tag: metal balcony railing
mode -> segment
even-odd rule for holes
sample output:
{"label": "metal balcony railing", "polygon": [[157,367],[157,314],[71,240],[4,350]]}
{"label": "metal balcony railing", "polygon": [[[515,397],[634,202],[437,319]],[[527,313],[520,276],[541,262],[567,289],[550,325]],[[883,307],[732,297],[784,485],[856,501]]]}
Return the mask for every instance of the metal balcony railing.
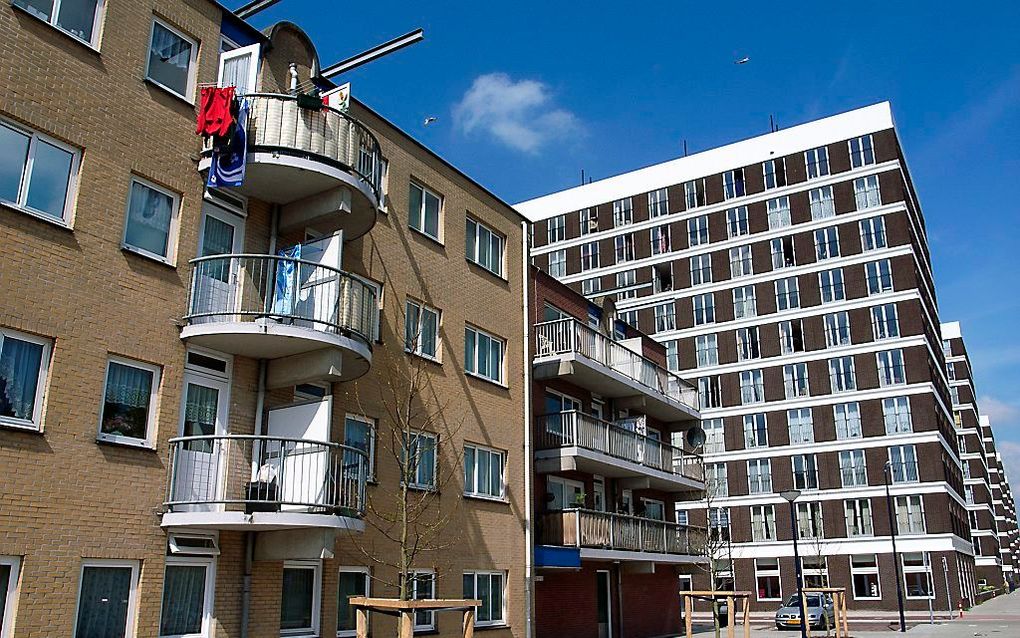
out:
{"label": "metal balcony railing", "polygon": [[690,453],[659,440],[629,429],[622,424],[605,421],[578,411],[567,411],[540,416],[537,420],[539,428],[537,443],[537,449],[554,449],[575,446],[664,472],[700,481],[704,481],[704,465],[700,455]]}
{"label": "metal balcony railing", "polygon": [[378,310],[375,290],[356,277],[340,270],[305,260],[266,255],[232,254],[198,258],[191,261],[194,267],[186,321],[190,323],[273,321],[320,331],[358,337],[369,345],[377,334]]}
{"label": "metal balcony railing", "polygon": [[549,545],[684,555],[696,555],[700,529],[675,523],[627,515],[584,509],[567,509],[545,513],[541,519],[541,543]]}
{"label": "metal balcony railing", "polygon": [[205,435],[170,439],[169,470],[164,506],[170,512],[240,510],[250,513],[257,511],[277,511],[333,514],[360,517],[365,510],[365,492],[368,475],[368,457],[362,450],[334,443],[255,435]]}
{"label": "metal balcony railing", "polygon": [[536,357],[540,358],[566,354],[580,354],[633,380],[653,391],[666,396],[695,410],[699,409],[699,401],[696,387],[678,376],[639,354],[634,352],[576,319],[567,318],[535,324],[536,345]]}

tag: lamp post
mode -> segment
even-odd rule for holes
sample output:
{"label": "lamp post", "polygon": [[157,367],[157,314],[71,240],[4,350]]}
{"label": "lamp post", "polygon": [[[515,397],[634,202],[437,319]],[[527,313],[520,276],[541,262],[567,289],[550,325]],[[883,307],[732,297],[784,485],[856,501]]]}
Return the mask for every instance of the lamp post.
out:
{"label": "lamp post", "polygon": [[897,597],[899,616],[900,632],[906,632],[904,605],[903,580],[900,561],[896,547],[896,538],[898,531],[896,518],[894,512],[894,507],[890,491],[890,487],[892,467],[891,461],[886,461],[884,468],[885,489],[891,536],[892,549],[896,578]]}
{"label": "lamp post", "polygon": [[800,619],[799,625],[802,638],[807,638],[807,633],[806,626],[808,619],[804,603],[802,567],[799,554],[798,539],[798,533],[794,509],[794,502],[801,494],[800,490],[793,489],[781,491],[780,494],[790,504],[790,513],[791,527],[793,542],[795,565],[795,574],[797,589],[797,596]]}

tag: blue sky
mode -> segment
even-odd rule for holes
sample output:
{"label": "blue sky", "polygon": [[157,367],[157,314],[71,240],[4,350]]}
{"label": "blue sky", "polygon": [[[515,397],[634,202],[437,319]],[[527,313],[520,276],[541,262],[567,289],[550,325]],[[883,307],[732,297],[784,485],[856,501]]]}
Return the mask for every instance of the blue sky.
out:
{"label": "blue sky", "polygon": [[[419,26],[425,29],[426,41],[348,74],[354,94],[510,203],[578,184],[581,168],[596,179],[679,156],[686,139],[690,153],[767,132],[771,113],[782,127],[889,99],[927,222],[942,320],[960,320],[970,349],[983,410],[991,417],[1016,490],[1020,490],[1020,273],[1014,257],[1020,250],[1020,199],[1007,190],[1020,179],[1020,2],[919,2],[705,3],[519,2],[512,3],[392,2],[337,3],[287,0],[251,20],[260,27],[285,18],[302,25],[317,44],[324,66]],[[738,67],[732,61],[750,55],[750,63]],[[421,122],[431,115],[439,120],[426,128]]]}

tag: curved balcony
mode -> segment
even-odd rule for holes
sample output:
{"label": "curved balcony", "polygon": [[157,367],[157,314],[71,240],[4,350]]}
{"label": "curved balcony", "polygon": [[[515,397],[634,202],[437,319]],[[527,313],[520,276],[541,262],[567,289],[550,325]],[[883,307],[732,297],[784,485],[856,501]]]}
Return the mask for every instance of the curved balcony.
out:
{"label": "curved balcony", "polygon": [[169,469],[162,525],[166,527],[190,527],[214,529],[274,530],[306,528],[362,529],[369,459],[362,450],[334,443],[279,437],[229,434],[179,437],[170,440]]}
{"label": "curved balcony", "polygon": [[[348,114],[324,105],[308,108],[292,95],[267,93],[247,94],[249,109],[247,121],[247,167],[243,185],[230,190],[261,200],[283,205],[280,223],[283,229],[308,221],[307,207],[322,208],[318,197],[333,192],[340,194],[341,207],[334,211],[332,227],[343,228],[348,238],[356,238],[368,232],[375,223],[377,211],[382,201],[382,175],[383,159],[378,141],[369,129]],[[211,145],[207,144],[198,170],[208,171],[211,161]]]}
{"label": "curved balcony", "polygon": [[234,254],[205,257],[192,260],[193,270],[188,309],[181,338],[193,343],[226,353],[260,359],[276,359],[331,348],[341,354],[340,373],[335,380],[344,381],[359,377],[369,371],[372,355],[371,344],[378,330],[378,310],[375,289],[354,276],[338,269],[305,260],[267,255]]}

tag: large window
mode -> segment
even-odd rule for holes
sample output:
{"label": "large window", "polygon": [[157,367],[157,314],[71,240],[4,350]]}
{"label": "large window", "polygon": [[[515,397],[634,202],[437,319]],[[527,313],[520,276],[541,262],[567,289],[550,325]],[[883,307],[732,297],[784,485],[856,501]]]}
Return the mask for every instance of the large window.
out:
{"label": "large window", "polygon": [[[416,570],[410,574],[410,592],[412,600],[427,600],[435,598],[436,576],[435,572],[431,570]],[[417,610],[414,616],[414,631],[430,631],[435,629],[434,610]]]}
{"label": "large window", "polygon": [[787,410],[788,429],[790,444],[793,445],[810,443],[814,442],[814,433],[812,413],[811,408],[801,408],[797,409]]}
{"label": "large window", "polygon": [[768,441],[766,415],[762,413],[746,415],[743,418],[744,438],[745,448],[768,447]]}
{"label": "large window", "polygon": [[704,206],[706,202],[705,197],[705,190],[704,180],[693,180],[683,183],[686,207],[687,210],[696,208],[700,206]]}
{"label": "large window", "polygon": [[599,231],[598,224],[598,216],[597,209],[593,208],[588,208],[580,211],[579,215],[580,227],[580,235],[585,235]]}
{"label": "large window", "polygon": [[743,405],[762,403],[765,401],[765,396],[762,370],[758,369],[741,371],[739,375],[741,401]]}
{"label": "large window", "polygon": [[635,260],[636,256],[634,240],[634,233],[628,233],[626,234],[618,235],[614,238],[615,256],[616,263],[620,263]]}
{"label": "large window", "polygon": [[844,450],[839,452],[839,460],[842,485],[844,488],[853,487],[864,487],[868,485],[865,454],[864,450]]}
{"label": "large window", "polygon": [[215,582],[212,576],[212,558],[171,556],[166,559],[165,564],[159,636],[209,636]]}
{"label": "large window", "polygon": [[654,227],[650,230],[651,245],[651,255],[657,255],[664,254],[671,251],[671,237],[669,224],[660,226]]}
{"label": "large window", "polygon": [[633,221],[633,205],[631,197],[627,197],[613,202],[614,218],[614,226],[618,227],[631,224]]}
{"label": "large window", "polygon": [[883,351],[876,353],[879,377],[879,385],[883,387],[895,385],[902,385],[906,383],[904,362],[902,349],[895,349],[897,350]]}
{"label": "large window", "polygon": [[464,491],[466,495],[484,498],[501,499],[505,498],[505,491],[504,470],[506,458],[506,453],[501,451],[474,445],[466,444],[464,450]]}
{"label": "large window", "polygon": [[786,355],[805,351],[802,321],[798,319],[785,321],[778,323],[781,354]]}
{"label": "large window", "polygon": [[860,137],[854,138],[849,141],[849,145],[851,164],[851,168],[859,168],[866,165],[871,165],[876,163],[872,137],[870,134]]}
{"label": "large window", "polygon": [[80,156],[79,151],[53,139],[0,120],[0,147],[5,149],[0,161],[0,201],[48,220],[52,220],[70,226],[72,203],[76,186]]}
{"label": "large window", "polygon": [[866,264],[866,276],[868,287],[868,292],[873,295],[893,291],[894,287],[891,270],[891,265],[888,259],[877,261]]}
{"label": "large window", "polygon": [[566,250],[557,250],[549,253],[548,262],[548,274],[554,278],[564,277],[567,274],[566,269]]}
{"label": "large window", "polygon": [[757,316],[756,305],[756,293],[754,285],[749,285],[736,288],[732,291],[733,298],[734,318],[737,319],[748,318]]}
{"label": "large window", "polygon": [[152,23],[148,61],[146,76],[148,80],[189,102],[193,100],[196,63],[199,46],[196,41],[158,19],[154,18]]}
{"label": "large window", "polygon": [[443,197],[422,185],[412,181],[409,187],[409,223],[410,227],[436,240],[441,242],[441,229],[440,220],[443,204]]}
{"label": "large window", "polygon": [[750,507],[752,540],[756,542],[768,541],[772,541],[776,540],[776,522],[774,505],[759,505]]}
{"label": "large window", "polygon": [[133,635],[137,608],[137,590],[139,567],[137,561],[87,559],[83,561],[79,589],[74,638],[122,638],[129,635]]}
{"label": "large window", "polygon": [[547,222],[547,243],[550,244],[566,239],[566,216],[562,214],[549,218]]}
{"label": "large window", "polygon": [[796,503],[796,515],[798,538],[824,538],[821,502],[816,501],[814,502],[802,502]]}
{"label": "large window", "polygon": [[757,326],[738,328],[735,334],[737,345],[737,353],[738,361],[745,361],[760,358],[761,354],[759,335],[759,330]]}
{"label": "large window", "polygon": [[874,336],[876,341],[886,339],[895,338],[900,336],[898,323],[897,308],[895,302],[874,307],[871,310]]}
{"label": "large window", "polygon": [[758,558],[754,560],[757,591],[757,599],[760,601],[775,600],[781,600],[780,573],[778,558]]}
{"label": "large window", "polygon": [[94,48],[98,46],[100,27],[105,4],[105,0],[13,0],[12,4],[24,10],[30,14],[52,25]]}
{"label": "large window", "polygon": [[706,491],[711,498],[723,498],[728,496],[728,480],[727,465],[724,463],[709,463],[705,465]]}
{"label": "large window", "polygon": [[705,335],[698,335],[695,339],[697,368],[718,365],[718,346],[716,334],[709,334]]}
{"label": "large window", "polygon": [[893,446],[889,448],[889,459],[892,478],[892,483],[900,483],[917,482],[919,479],[916,451],[914,445],[904,445],[902,446]]}
{"label": "large window", "polygon": [[707,215],[703,215],[688,220],[688,224],[689,246],[692,247],[709,243],[709,228]]}
{"label": "large window", "polygon": [[800,363],[788,364],[783,367],[783,374],[785,394],[787,399],[791,399],[809,396],[808,371],[807,364],[801,361]]}
{"label": "large window", "polygon": [[723,181],[724,199],[728,200],[743,196],[746,194],[744,174],[743,168],[723,172]]}
{"label": "large window", "polygon": [[358,567],[340,567],[338,577],[337,624],[337,638],[349,638],[356,635],[356,616],[355,611],[350,605],[348,600],[352,597],[368,596],[370,592],[370,576],[368,568]]}
{"label": "large window", "polygon": [[708,510],[708,525],[710,538],[716,541],[731,541],[731,532],[729,510],[726,508],[712,508]]}
{"label": "large window", "polygon": [[282,576],[280,630],[281,636],[318,636],[321,601],[321,563],[316,560],[303,560],[301,561],[285,561]]}
{"label": "large window", "polygon": [[586,271],[596,269],[600,267],[600,262],[599,243],[596,241],[582,244],[580,248],[580,265],[581,271]]}
{"label": "large window", "polygon": [[424,432],[404,433],[400,452],[402,482],[413,488],[425,490],[436,489],[437,451],[438,438],[434,433]]}
{"label": "large window", "polygon": [[44,396],[51,349],[51,341],[6,329],[0,329],[0,424],[35,430],[41,430]]}
{"label": "large window", "polygon": [[929,557],[920,552],[906,552],[901,555],[904,584],[907,599],[926,599],[935,597],[935,593]]}
{"label": "large window", "polygon": [[826,340],[826,346],[830,348],[843,346],[847,346],[851,344],[851,335],[848,311],[838,311],[840,312],[830,313],[823,316],[824,331]]}
{"label": "large window", "polygon": [[156,406],[161,372],[159,367],[117,357],[111,357],[108,362],[98,438],[105,441],[142,445],[152,445],[156,422]]}
{"label": "large window", "polygon": [[887,242],[884,221],[884,217],[873,217],[859,222],[861,235],[862,250],[865,252],[887,247]]}
{"label": "large window", "polygon": [[850,557],[851,576],[853,584],[853,593],[854,599],[881,599],[877,554],[867,554],[861,555],[855,554]]}
{"label": "large window", "polygon": [[850,392],[857,389],[854,364],[854,360],[852,356],[847,356],[828,360],[828,363],[832,393]]}
{"label": "large window", "polygon": [[714,297],[714,293],[705,293],[693,296],[693,317],[695,326],[709,324],[715,322]]}
{"label": "large window", "polygon": [[21,559],[17,557],[0,556],[0,638],[12,638],[13,614]]}
{"label": "large window", "polygon": [[778,198],[767,200],[766,204],[768,224],[770,230],[774,230],[790,226],[792,223],[789,200],[788,196],[784,196]]}
{"label": "large window", "polygon": [[863,436],[859,403],[855,402],[850,403],[836,404],[833,408],[837,440],[856,439]]}
{"label": "large window", "polygon": [[877,175],[873,175],[856,179],[853,182],[856,206],[857,210],[863,210],[869,208],[876,207],[881,205],[881,200],[878,177]]}
{"label": "large window", "polygon": [[814,240],[816,251],[816,257],[818,261],[835,258],[840,256],[840,247],[837,227],[833,226],[816,230],[814,233]]}
{"label": "large window", "polygon": [[699,404],[701,409],[722,407],[722,398],[720,376],[717,375],[713,376],[698,378]]}
{"label": "large window", "polygon": [[827,147],[819,147],[805,152],[805,160],[808,180],[828,175],[829,173],[829,165]]}
{"label": "large window", "polygon": [[819,281],[821,297],[821,303],[826,304],[845,300],[845,291],[843,271],[840,267],[835,269],[823,271],[819,273]]}
{"label": "large window", "polygon": [[697,255],[690,258],[691,282],[692,286],[712,282],[712,270],[711,257],[708,253],[703,255]]}
{"label": "large window", "polygon": [[475,626],[485,626],[502,625],[506,623],[505,604],[505,573],[500,571],[477,571],[463,573],[463,594],[465,599],[476,599],[481,601],[481,606],[476,609]]}
{"label": "large window", "polygon": [[647,201],[650,219],[668,214],[669,210],[668,201],[668,188],[661,188],[647,194]]}
{"label": "large window", "polygon": [[673,301],[654,306],[655,332],[665,332],[675,330],[676,326],[675,305]]}
{"label": "large window", "polygon": [[499,276],[503,276],[503,268],[505,239],[491,229],[471,218],[466,219],[466,258]]}
{"label": "large window", "polygon": [[785,166],[785,158],[779,158],[766,161],[763,163],[764,185],[767,190],[780,187],[786,186],[787,182]]}
{"label": "large window", "polygon": [[744,246],[734,247],[729,250],[729,257],[731,274],[731,278],[736,278],[753,274],[751,248],[749,244]]}
{"label": "large window", "polygon": [[883,399],[882,403],[884,423],[886,434],[889,435],[908,433],[912,431],[912,426],[909,397],[894,397]]}
{"label": "large window", "polygon": [[772,492],[771,469],[770,459],[751,459],[747,463],[749,494],[763,494]]}
{"label": "large window", "polygon": [[912,495],[910,496],[897,496],[895,499],[895,508],[897,524],[897,533],[904,535],[920,535],[925,534],[925,524],[923,506],[923,501],[921,495]]}
{"label": "large window", "polygon": [[833,217],[836,215],[834,203],[834,199],[832,185],[809,190],[809,197],[811,216],[813,220],[823,219]]}
{"label": "large window", "polygon": [[725,451],[725,432],[723,419],[719,418],[707,419],[702,421],[702,426],[705,432],[704,454],[713,454]]}
{"label": "large window", "polygon": [[728,238],[734,238],[740,236],[748,235],[750,231],[749,229],[748,212],[746,205],[726,210]]}
{"label": "large window", "polygon": [[176,241],[179,213],[179,196],[136,177],[131,179],[130,192],[122,247],[171,265],[175,261]]}
{"label": "large window", "polygon": [[815,454],[801,454],[792,457],[793,479],[794,487],[799,490],[816,490],[819,488],[817,463]]}
{"label": "large window", "polygon": [[847,536],[852,537],[873,536],[874,533],[872,516],[870,504],[870,499],[852,499],[844,501],[844,508]]}
{"label": "large window", "polygon": [[775,288],[777,311],[782,311],[799,308],[800,304],[798,277],[789,277],[775,281]]}
{"label": "large window", "polygon": [[406,303],[405,326],[405,351],[439,361],[440,341],[439,333],[441,312],[436,309],[414,300],[408,299]]}
{"label": "large window", "polygon": [[506,343],[501,339],[468,325],[465,330],[465,368],[467,373],[498,383],[502,384],[504,379],[503,358]]}
{"label": "large window", "polygon": [[795,259],[794,242],[792,236],[785,236],[770,240],[770,247],[773,270],[779,270],[790,267],[795,266]]}

